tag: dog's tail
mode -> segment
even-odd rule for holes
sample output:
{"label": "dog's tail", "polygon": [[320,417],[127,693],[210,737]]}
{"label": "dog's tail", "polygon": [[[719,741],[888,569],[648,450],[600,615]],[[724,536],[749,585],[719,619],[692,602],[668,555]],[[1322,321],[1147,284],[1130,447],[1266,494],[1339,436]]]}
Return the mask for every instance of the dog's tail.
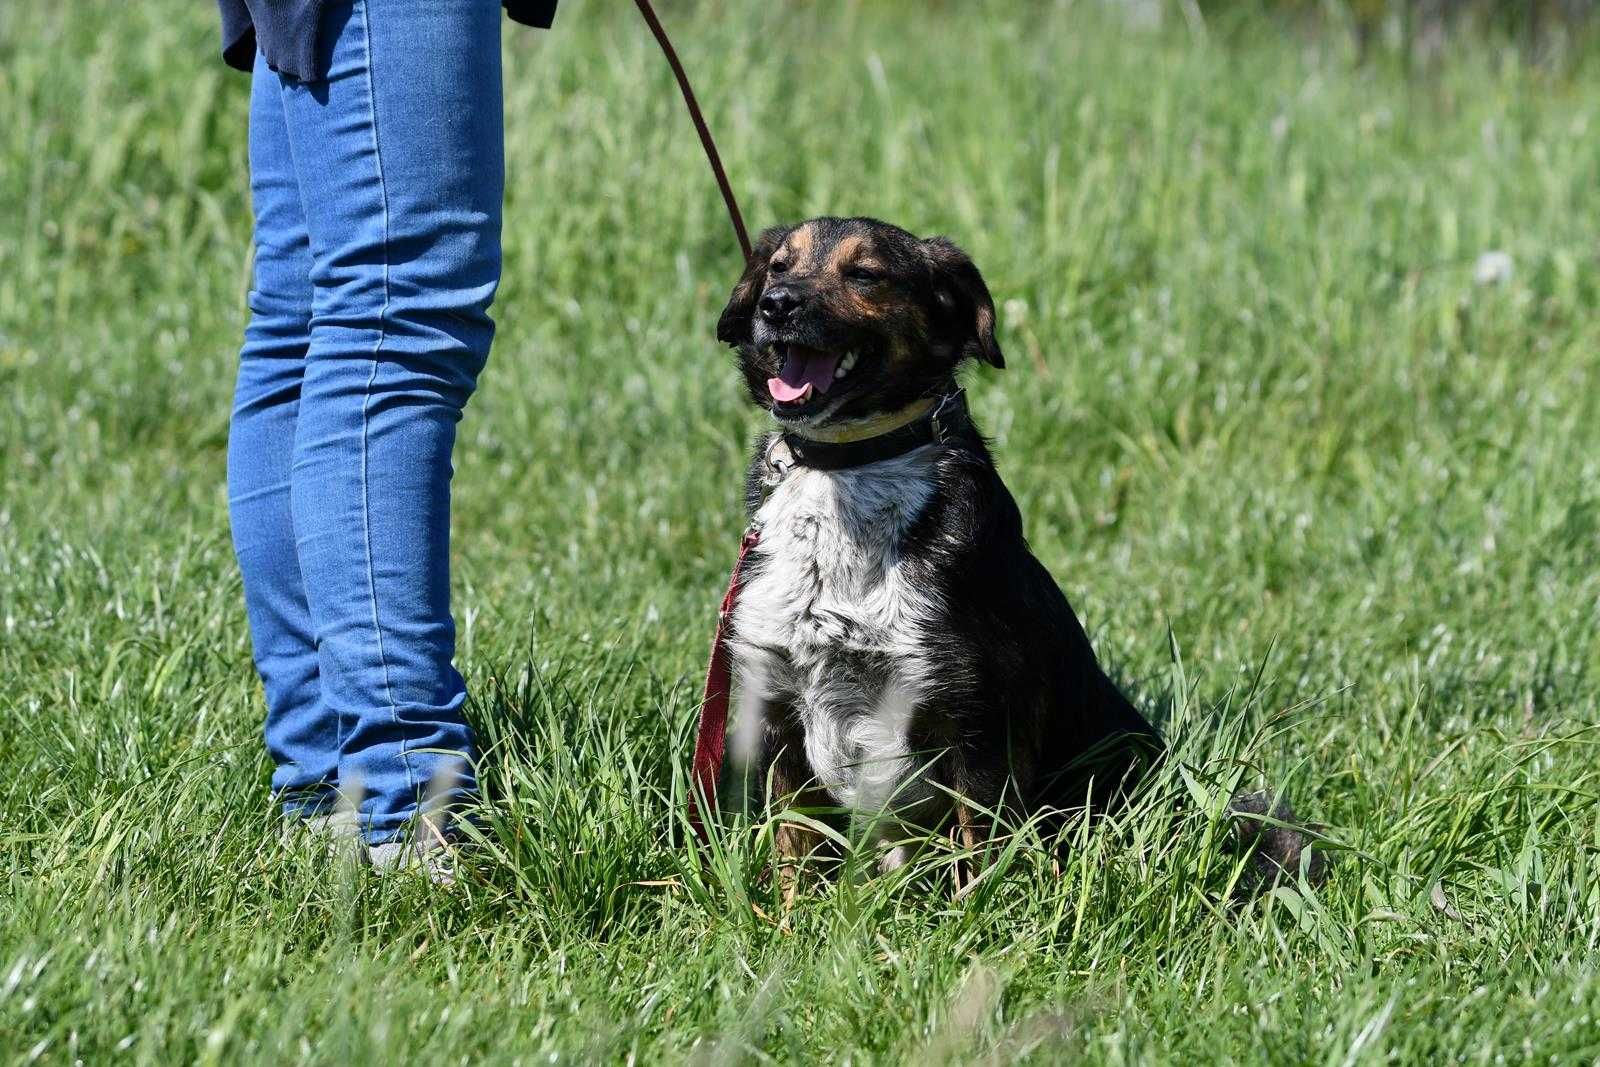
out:
{"label": "dog's tail", "polygon": [[1282,881],[1295,881],[1304,872],[1307,881],[1315,887],[1326,877],[1327,859],[1321,851],[1313,846],[1315,827],[1302,827],[1289,804],[1267,792],[1235,793],[1228,805],[1232,846],[1238,853],[1249,855],[1251,889],[1262,890]]}

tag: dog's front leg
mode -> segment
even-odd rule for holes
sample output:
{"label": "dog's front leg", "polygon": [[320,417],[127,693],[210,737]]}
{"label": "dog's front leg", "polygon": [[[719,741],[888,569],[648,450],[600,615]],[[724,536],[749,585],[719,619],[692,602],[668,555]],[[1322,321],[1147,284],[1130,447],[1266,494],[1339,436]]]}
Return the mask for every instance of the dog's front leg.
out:
{"label": "dog's front leg", "polygon": [[814,855],[824,842],[824,838],[813,829],[792,823],[786,823],[776,831],[775,839],[777,858],[776,871],[780,886],[782,902],[785,910],[791,908],[800,890],[806,861]]}
{"label": "dog's front leg", "polygon": [[[793,904],[808,863],[816,861],[826,840],[816,829],[800,822],[785,821],[773,836],[774,848],[778,854],[778,881],[786,909]],[[827,803],[827,793],[805,786],[811,775],[799,776],[785,773],[781,778],[773,773],[773,794],[796,808],[818,808]]]}
{"label": "dog's front leg", "polygon": [[953,865],[953,877],[957,898],[971,889],[988,865],[990,849],[997,838],[1002,836],[1005,826],[1020,815],[1015,775],[1007,773],[1002,761],[984,760],[976,753],[951,753],[956,757],[948,761],[946,786],[954,796],[949,835],[958,852]]}
{"label": "dog's front leg", "polygon": [[[814,786],[802,744],[795,738],[778,749],[770,767],[768,779],[771,784],[769,811],[783,806],[819,807],[827,803],[828,795]],[[775,867],[785,909],[791,906],[799,890],[807,862],[815,860],[825,841],[824,836],[813,827],[787,819],[779,825],[774,836],[776,858]]]}
{"label": "dog's front leg", "polygon": [[992,838],[993,818],[977,809],[964,798],[956,802],[951,832],[952,841],[960,851],[953,863],[952,872],[957,897],[964,895],[976,881],[986,865],[986,850]]}

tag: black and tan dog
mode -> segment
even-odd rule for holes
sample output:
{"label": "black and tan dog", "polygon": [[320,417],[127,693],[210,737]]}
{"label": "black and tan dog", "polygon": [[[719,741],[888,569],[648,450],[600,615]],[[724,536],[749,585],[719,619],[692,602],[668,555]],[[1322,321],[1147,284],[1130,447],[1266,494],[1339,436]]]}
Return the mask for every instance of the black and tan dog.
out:
{"label": "black and tan dog", "polygon": [[[733,751],[775,795],[848,812],[883,847],[885,868],[907,860],[907,830],[952,830],[966,847],[979,850],[998,821],[1106,804],[1161,753],[1160,737],[1104,673],[1067,599],[1025,543],[1019,511],[969,415],[954,375],[968,359],[1003,368],[990,292],[969,256],[943,238],[923,239],[875,219],[820,218],[763,233],[718,323],[718,338],[736,349],[752,401],[773,413],[782,429],[759,441],[747,484],[748,505],[760,538],[745,565],[743,594],[733,615],[730,640],[739,695]],[[789,823],[779,834],[780,864],[795,863],[820,844],[815,833]],[[1298,837],[1267,834],[1259,844],[1270,862],[1297,867]],[[1260,798],[1242,798],[1238,807],[1265,813]]]}

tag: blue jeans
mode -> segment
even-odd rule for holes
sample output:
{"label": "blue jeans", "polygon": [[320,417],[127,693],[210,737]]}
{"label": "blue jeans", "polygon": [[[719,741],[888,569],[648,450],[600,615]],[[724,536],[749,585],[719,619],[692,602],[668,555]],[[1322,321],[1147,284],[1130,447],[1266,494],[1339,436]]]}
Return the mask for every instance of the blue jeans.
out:
{"label": "blue jeans", "polygon": [[256,254],[229,441],[228,476],[231,519],[255,656],[268,704],[264,739],[275,765],[272,784],[291,814],[325,811],[339,790],[359,796],[364,835],[373,845],[401,837],[431,786],[445,804],[472,793],[473,736],[462,715],[466,686],[453,665],[455,630],[450,610],[449,547],[451,456],[458,422],[486,359],[494,328],[487,312],[499,281],[503,161],[499,0],[333,0],[326,9],[320,35],[328,77],[305,84],[273,73],[259,57],[253,75],[249,146]]}

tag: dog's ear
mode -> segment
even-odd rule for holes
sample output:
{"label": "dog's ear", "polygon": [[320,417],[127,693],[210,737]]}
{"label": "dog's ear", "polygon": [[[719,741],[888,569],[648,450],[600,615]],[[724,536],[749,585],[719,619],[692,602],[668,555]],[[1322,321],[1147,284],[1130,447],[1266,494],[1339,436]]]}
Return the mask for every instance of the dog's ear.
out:
{"label": "dog's ear", "polygon": [[923,241],[922,246],[930,265],[934,294],[941,311],[964,337],[959,357],[979,359],[998,369],[1004,367],[1004,358],[995,336],[995,310],[992,297],[979,271],[969,256],[946,238],[935,237]]}
{"label": "dog's ear", "polygon": [[759,236],[746,264],[743,274],[733,289],[728,302],[719,318],[716,335],[718,340],[732,346],[748,343],[751,339],[755,306],[765,285],[769,261],[790,234],[792,227],[777,226],[766,229]]}

